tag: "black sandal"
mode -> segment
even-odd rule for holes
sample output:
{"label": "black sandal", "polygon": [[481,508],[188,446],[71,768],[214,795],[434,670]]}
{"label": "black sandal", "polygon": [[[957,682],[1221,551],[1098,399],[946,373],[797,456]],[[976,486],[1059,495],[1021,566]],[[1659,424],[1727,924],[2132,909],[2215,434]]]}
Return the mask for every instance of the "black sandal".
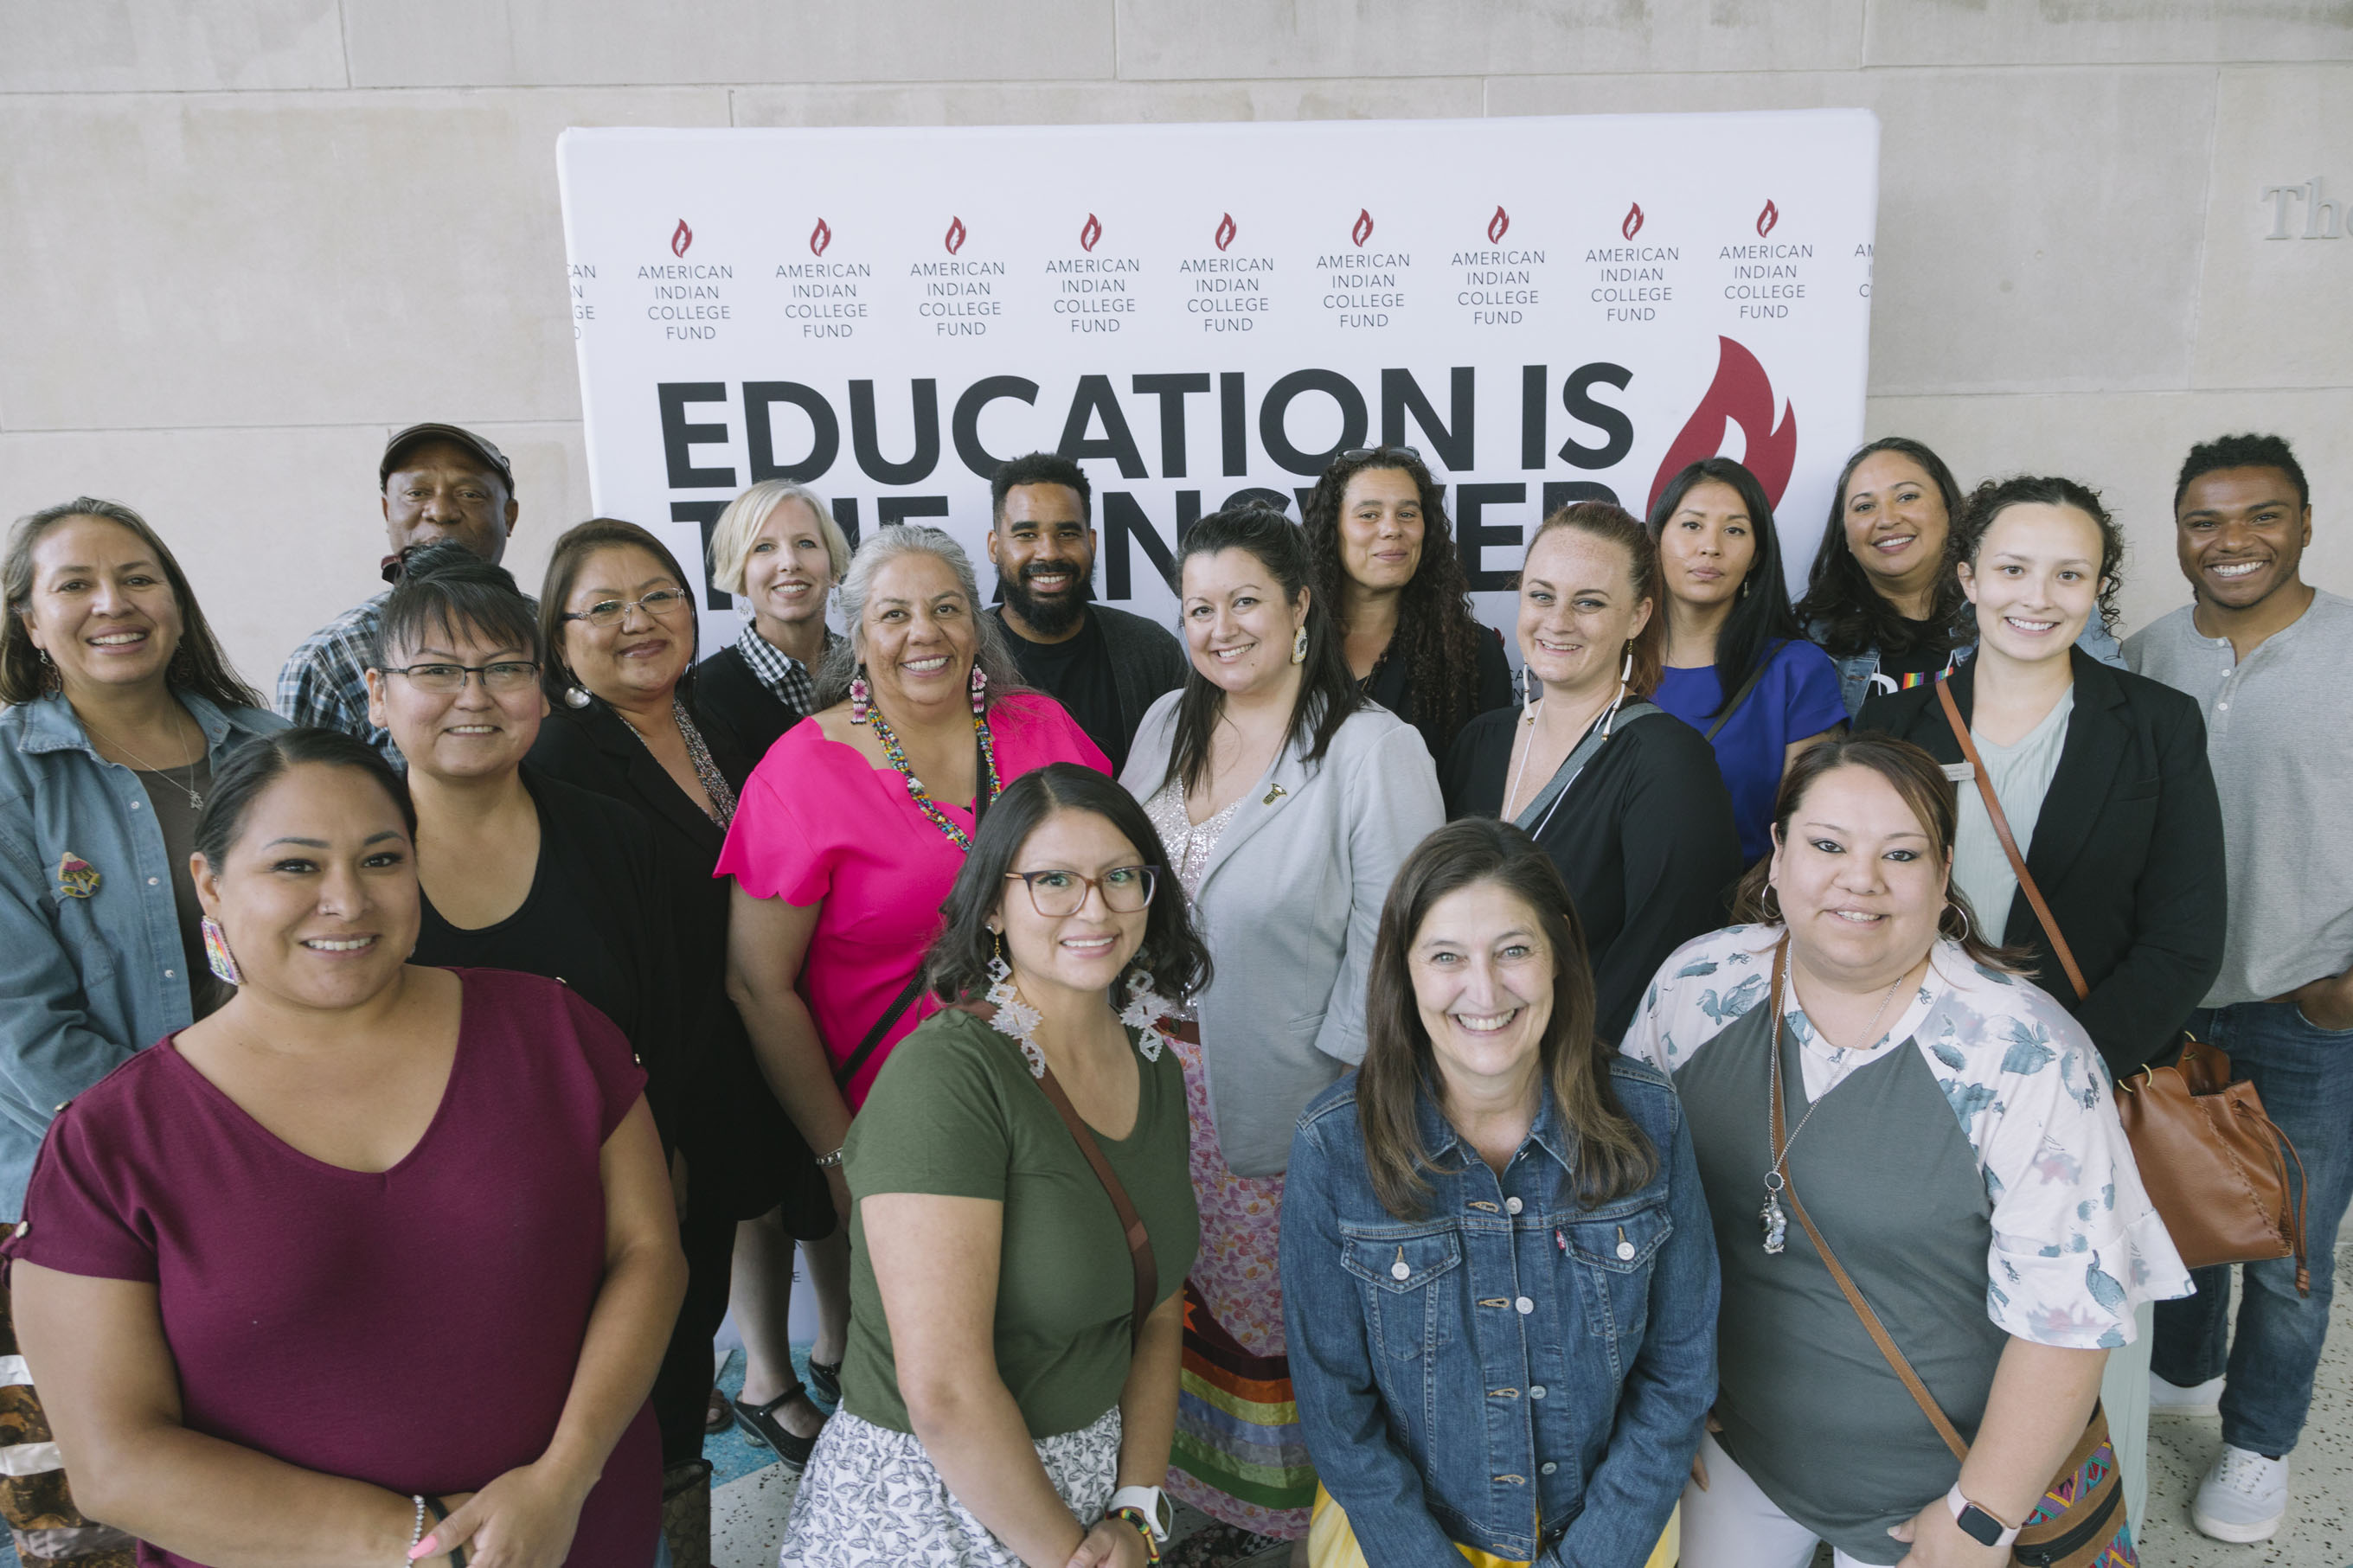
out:
{"label": "black sandal", "polygon": [[807,1363],[809,1384],[815,1386],[813,1398],[839,1407],[841,1397],[839,1376],[842,1365],[840,1362],[827,1363],[811,1357]]}
{"label": "black sandal", "polygon": [[805,1386],[797,1381],[775,1398],[755,1407],[738,1399],[731,1400],[735,1421],[752,1441],[771,1448],[786,1469],[797,1473],[804,1469],[818,1439],[816,1434],[802,1437],[793,1433],[776,1418],[775,1412],[806,1391]]}

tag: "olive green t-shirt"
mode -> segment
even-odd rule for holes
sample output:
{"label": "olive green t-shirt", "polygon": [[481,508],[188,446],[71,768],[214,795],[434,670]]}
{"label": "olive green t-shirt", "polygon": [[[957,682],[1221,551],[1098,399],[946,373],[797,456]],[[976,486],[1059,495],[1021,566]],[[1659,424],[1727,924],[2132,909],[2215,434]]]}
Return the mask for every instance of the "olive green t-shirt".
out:
{"label": "olive green t-shirt", "polygon": [[[994,1324],[997,1368],[1035,1438],[1082,1429],[1117,1404],[1130,1366],[1134,1271],[1123,1228],[1100,1182],[1026,1064],[1017,1043],[965,1012],[936,1013],[894,1048],[850,1128],[843,1162],[852,1197],[910,1193],[988,1199],[1004,1205],[1003,1236]],[[1182,1068],[1170,1049],[1155,1064],[1141,1059],[1137,1122],[1124,1140],[1094,1135],[1151,1236],[1161,1300],[1180,1290],[1198,1247],[1198,1221],[1188,1170],[1189,1131]],[[851,1322],[842,1377],[845,1410],[886,1428],[912,1433],[860,1213],[852,1209]]]}

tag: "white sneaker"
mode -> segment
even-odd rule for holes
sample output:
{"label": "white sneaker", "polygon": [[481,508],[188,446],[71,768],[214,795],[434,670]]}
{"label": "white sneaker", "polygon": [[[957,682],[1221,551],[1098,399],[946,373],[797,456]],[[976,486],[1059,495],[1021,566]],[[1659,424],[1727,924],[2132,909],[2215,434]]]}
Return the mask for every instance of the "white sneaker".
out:
{"label": "white sneaker", "polygon": [[2152,1372],[2149,1375],[2149,1402],[2152,1414],[2184,1415],[2215,1412],[2218,1408],[2220,1396],[2226,1382],[2225,1377],[2218,1376],[2195,1385],[2179,1385]]}
{"label": "white sneaker", "polygon": [[2282,1523],[2288,1502],[2288,1463],[2284,1458],[2274,1459],[2227,1444],[2199,1489],[2190,1510],[2196,1529],[2211,1538],[2229,1542],[2250,1543],[2271,1539]]}

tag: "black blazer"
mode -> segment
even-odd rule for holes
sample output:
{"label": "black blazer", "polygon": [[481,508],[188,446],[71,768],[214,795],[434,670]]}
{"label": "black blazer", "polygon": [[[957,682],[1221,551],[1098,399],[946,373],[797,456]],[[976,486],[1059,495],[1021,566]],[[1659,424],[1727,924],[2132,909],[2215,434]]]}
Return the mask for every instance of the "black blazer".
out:
{"label": "black blazer", "polygon": [[[702,1082],[681,1089],[681,1142],[688,1155],[690,1203],[705,1193],[747,1219],[783,1203],[787,1233],[811,1240],[829,1234],[833,1218],[830,1197],[808,1149],[759,1072],[743,1022],[724,987],[732,882],[712,876],[725,834],[681,790],[628,724],[606,704],[594,699],[585,709],[554,704],[528,756],[529,763],[548,775],[633,805],[646,820],[656,856],[670,879],[674,952],[681,983],[680,1005],[708,1042]],[[748,777],[749,763],[704,736],[715,763],[735,789]]]}
{"label": "black blazer", "polygon": [[[2002,918],[2001,942],[2031,953],[2032,978],[2073,1014],[2119,1078],[2167,1055],[2220,971],[2225,933],[2226,889],[2222,826],[2200,709],[2195,700],[2161,683],[2100,663],[2077,648],[2071,651],[2075,699],[2061,757],[2023,853],[2091,990],[2080,1003],[2021,888],[2007,911],[1978,911],[1982,919]],[[1931,683],[1867,700],[1856,719],[1857,731],[1882,731],[1915,742],[1949,765],[1963,758]],[[1973,660],[1946,677],[1965,723],[1973,716]]]}
{"label": "black blazer", "polygon": [[741,652],[732,644],[695,667],[693,704],[697,721],[716,762],[723,750],[743,762],[747,769],[756,765],[778,738],[807,716],[774,693],[757,676]]}

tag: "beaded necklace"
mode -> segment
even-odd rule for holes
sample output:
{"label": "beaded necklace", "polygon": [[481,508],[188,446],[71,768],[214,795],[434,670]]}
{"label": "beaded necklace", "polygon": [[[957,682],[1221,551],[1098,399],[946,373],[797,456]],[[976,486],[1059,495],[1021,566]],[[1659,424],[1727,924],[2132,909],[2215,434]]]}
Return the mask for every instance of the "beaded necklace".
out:
{"label": "beaded necklace", "polygon": [[[912,802],[951,842],[968,854],[973,847],[971,837],[945,815],[913,772],[897,738],[877,708],[871,711],[868,720],[882,745],[888,761],[902,777]],[[985,719],[976,712],[973,724],[986,773],[987,798],[992,802],[1001,791],[991,731]]]}

